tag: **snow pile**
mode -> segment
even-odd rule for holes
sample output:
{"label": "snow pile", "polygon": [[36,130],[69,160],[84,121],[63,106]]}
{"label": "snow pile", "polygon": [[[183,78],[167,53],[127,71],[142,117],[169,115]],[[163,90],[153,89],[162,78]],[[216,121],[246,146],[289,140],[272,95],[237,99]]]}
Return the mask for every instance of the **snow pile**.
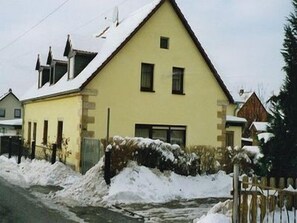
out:
{"label": "snow pile", "polygon": [[54,185],[64,187],[68,185],[71,185],[80,179],[81,174],[75,172],[67,166],[60,162],[57,162],[52,165],[48,162],[44,160],[37,160],[35,159],[31,161],[27,160],[19,164],[20,171],[22,172],[26,182],[28,182],[32,185],[40,185],[44,186],[49,185]]}
{"label": "snow pile", "polygon": [[131,162],[117,175],[111,179],[111,185],[107,186],[104,179],[103,162],[103,158],[84,175],[79,174],[63,164],[58,162],[52,165],[44,160],[36,160],[22,159],[21,165],[16,163],[16,158],[9,159],[2,155],[0,158],[0,176],[12,183],[24,187],[29,187],[33,185],[54,185],[63,187],[64,189],[56,192],[52,192],[47,196],[57,202],[65,203],[69,205],[110,205],[120,203],[162,203],[173,200],[180,199],[190,199],[210,197],[229,197],[232,184],[232,178],[223,172],[212,175],[199,176],[182,176],[170,171],[161,172],[160,170],[137,165],[136,162]]}
{"label": "snow pile", "polygon": [[178,199],[189,199],[209,197],[229,197],[230,195],[232,180],[229,176],[222,172],[214,175],[204,176],[189,177],[178,175],[170,171],[162,173],[156,169],[151,169],[143,166],[139,166],[134,162],[130,162],[128,166],[121,171],[118,175],[111,179],[111,184],[108,189],[104,181],[101,160],[97,165],[88,171],[77,184],[67,187],[63,190],[56,192],[53,196],[54,199],[61,201],[67,199],[70,204],[78,203],[82,205],[98,205],[103,203],[109,205],[119,203],[161,203]]}
{"label": "snow pile", "polygon": [[209,214],[205,216],[204,216],[198,220],[195,220],[192,222],[197,223],[230,223],[231,221],[230,217],[228,217],[222,214],[214,213],[216,214]]}
{"label": "snow pile", "polygon": [[73,206],[78,205],[85,206],[90,205],[94,206],[97,205],[101,205],[103,201],[103,197],[108,193],[108,188],[106,184],[104,179],[103,164],[103,158],[97,164],[83,175],[75,184],[70,185],[64,189],[55,193],[49,195],[57,202],[65,202],[69,205]]}
{"label": "snow pile", "polygon": [[0,176],[4,178],[11,183],[20,186],[24,187],[28,187],[34,185],[40,185],[44,186],[48,185],[52,185],[64,187],[68,185],[71,185],[80,179],[81,174],[75,172],[70,168],[59,162],[52,165],[48,162],[44,160],[34,160],[26,159],[22,158],[21,163],[17,165],[16,156],[9,159],[3,155],[0,158]]}
{"label": "snow pile", "polygon": [[232,218],[232,208],[233,202],[230,200],[228,200],[224,202],[220,202],[213,207],[208,211],[207,215],[204,215],[200,218],[193,221],[195,223],[230,223]]}
{"label": "snow pile", "polygon": [[[117,176],[113,180],[108,194],[105,199],[116,202],[123,203],[147,202],[150,203],[166,202],[171,200],[182,199],[188,199],[209,197],[210,195],[213,197],[225,197],[230,195],[231,187],[231,178],[222,172],[214,175],[206,176],[199,176],[194,177],[190,176],[187,177],[176,174],[170,171],[162,173],[157,169],[153,169],[153,170],[143,166],[138,166],[134,163],[130,163],[130,166],[126,168]],[[125,186],[124,191],[122,187],[123,183]]]}

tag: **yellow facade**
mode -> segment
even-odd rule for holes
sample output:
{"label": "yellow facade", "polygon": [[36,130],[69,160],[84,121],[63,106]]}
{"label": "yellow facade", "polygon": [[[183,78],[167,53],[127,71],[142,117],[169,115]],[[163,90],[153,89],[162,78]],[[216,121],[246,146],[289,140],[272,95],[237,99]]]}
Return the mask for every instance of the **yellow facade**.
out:
{"label": "yellow facade", "polygon": [[[96,110],[89,112],[89,116],[95,117],[95,122],[88,125],[88,130],[94,131],[97,138],[106,137],[107,108],[111,108],[110,135],[133,136],[135,132],[135,123],[148,124],[183,125],[187,127],[186,141],[188,145],[203,145],[222,146],[222,142],[217,139],[222,135],[222,130],[217,127],[222,124],[222,118],[218,116],[218,112],[222,110],[222,102],[227,106],[228,100],[188,33],[167,0],[160,8],[112,60],[87,86],[88,89],[98,89],[97,96],[89,97],[90,101],[96,104]],[[147,63],[154,64],[154,92],[140,92],[141,63]],[[171,94],[172,82],[172,67],[180,67],[185,69],[184,76],[184,95],[175,95]],[[160,36],[169,37],[169,49],[160,49]]]}
{"label": "yellow facade", "polygon": [[[28,123],[37,123],[36,145],[42,149],[43,128],[44,120],[48,120],[48,127],[49,143],[55,143],[57,136],[58,121],[63,121],[63,137],[70,139],[68,149],[71,153],[67,159],[67,163],[74,166],[76,170],[80,169],[82,137],[90,137],[103,140],[107,134],[107,108],[111,109],[109,136],[135,136],[135,124],[186,126],[186,146],[195,145],[203,145],[217,147],[224,146],[226,114],[230,112],[228,97],[220,85],[169,1],[165,1],[157,11],[144,24],[123,47],[93,78],[81,91],[75,95],[57,96],[44,99],[24,101],[24,119],[23,134],[25,141],[28,140]],[[144,92],[140,90],[141,76],[141,63],[154,64],[154,83],[153,92]],[[184,94],[178,95],[172,93],[172,67],[184,68]],[[160,36],[169,38],[169,49],[160,49]]]}
{"label": "yellow facade", "polygon": [[43,143],[43,136],[44,120],[48,121],[48,144],[56,143],[57,136],[58,120],[63,122],[63,139],[69,139],[67,149],[70,153],[66,159],[66,163],[74,167],[78,170],[79,165],[80,149],[81,140],[80,133],[81,133],[80,129],[82,113],[82,100],[80,95],[70,96],[58,98],[54,98],[49,100],[41,100],[24,104],[24,108],[23,135],[25,142],[29,141],[28,137],[29,131],[28,127],[28,123],[31,122],[31,140],[33,140],[33,125],[35,122],[37,127],[36,136],[36,145],[37,149],[41,149],[46,147]]}
{"label": "yellow facade", "polygon": [[238,147],[241,148],[241,144],[242,144],[241,140],[242,132],[242,126],[230,126],[226,128],[226,131],[229,131],[234,133],[234,147]]}

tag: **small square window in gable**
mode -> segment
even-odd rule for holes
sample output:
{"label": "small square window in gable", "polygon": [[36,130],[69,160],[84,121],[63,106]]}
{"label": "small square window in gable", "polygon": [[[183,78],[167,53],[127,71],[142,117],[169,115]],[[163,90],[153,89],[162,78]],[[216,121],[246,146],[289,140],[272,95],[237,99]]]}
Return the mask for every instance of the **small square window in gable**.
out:
{"label": "small square window in gable", "polygon": [[169,38],[167,37],[160,37],[160,48],[165,49],[169,49]]}

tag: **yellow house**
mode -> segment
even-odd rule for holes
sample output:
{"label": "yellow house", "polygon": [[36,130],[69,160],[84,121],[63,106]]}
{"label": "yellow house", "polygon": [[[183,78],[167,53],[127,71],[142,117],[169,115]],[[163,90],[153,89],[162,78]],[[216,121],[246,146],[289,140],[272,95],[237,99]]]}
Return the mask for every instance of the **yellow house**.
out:
{"label": "yellow house", "polygon": [[178,144],[182,146],[195,145],[210,145],[216,147],[226,146],[226,116],[229,104],[234,100],[191,29],[185,18],[174,0],[155,0],[121,21],[115,16],[112,24],[94,38],[90,38],[86,44],[73,36],[68,36],[64,52],[64,61],[54,59],[51,48],[47,61],[47,65],[41,65],[39,57],[35,68],[39,73],[38,83],[32,87],[22,99],[24,106],[24,131],[23,136],[26,142],[36,141],[36,145],[41,148],[49,143],[56,143],[62,147],[63,139],[67,139],[67,149],[69,153],[66,162],[71,165],[77,170],[81,170],[81,157],[84,149],[82,145],[84,139],[104,139],[107,135],[134,136],[148,137]]}

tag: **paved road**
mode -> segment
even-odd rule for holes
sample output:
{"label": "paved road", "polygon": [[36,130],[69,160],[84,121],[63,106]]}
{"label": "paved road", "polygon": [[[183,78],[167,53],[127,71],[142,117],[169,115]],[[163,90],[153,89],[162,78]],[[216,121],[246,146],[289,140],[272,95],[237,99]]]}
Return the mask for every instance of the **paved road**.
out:
{"label": "paved road", "polygon": [[[119,212],[117,212],[100,207],[80,207],[70,208],[70,211],[66,212],[59,212],[58,210],[50,209],[42,203],[41,204],[40,200],[30,193],[30,191],[17,186],[12,185],[7,182],[0,177],[0,223],[60,223],[83,222],[95,223],[100,222],[112,222],[116,223],[120,222],[131,223],[138,222],[143,222],[143,220],[138,218],[133,218],[123,214]],[[70,216],[74,216],[73,220],[68,219]]]}
{"label": "paved road", "polygon": [[75,222],[68,219],[59,212],[48,208],[38,200],[26,190],[22,188],[15,186],[11,185],[5,181],[0,177],[0,223],[33,223],[37,222],[48,223],[61,222],[66,223]]}

